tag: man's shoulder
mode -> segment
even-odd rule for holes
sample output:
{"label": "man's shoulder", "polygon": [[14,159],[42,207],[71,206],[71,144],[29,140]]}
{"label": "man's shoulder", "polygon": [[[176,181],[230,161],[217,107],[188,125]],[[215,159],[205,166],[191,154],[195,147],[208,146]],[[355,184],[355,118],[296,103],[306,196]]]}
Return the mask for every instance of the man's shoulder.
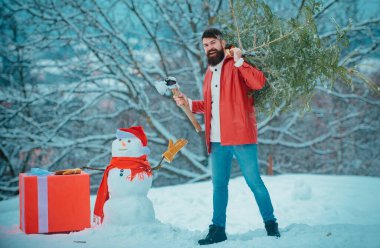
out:
{"label": "man's shoulder", "polygon": [[229,70],[234,68],[235,66],[235,62],[233,57],[231,56],[227,56],[224,60],[224,61],[223,65],[224,69],[228,69]]}
{"label": "man's shoulder", "polygon": [[231,63],[233,65],[234,64],[234,60],[232,56],[227,55],[224,60],[224,64],[226,65],[226,64],[230,65]]}
{"label": "man's shoulder", "polygon": [[234,60],[233,57],[229,56],[226,56],[226,57],[223,62],[222,69],[222,70],[225,69],[223,70],[227,69],[231,69],[234,64]]}

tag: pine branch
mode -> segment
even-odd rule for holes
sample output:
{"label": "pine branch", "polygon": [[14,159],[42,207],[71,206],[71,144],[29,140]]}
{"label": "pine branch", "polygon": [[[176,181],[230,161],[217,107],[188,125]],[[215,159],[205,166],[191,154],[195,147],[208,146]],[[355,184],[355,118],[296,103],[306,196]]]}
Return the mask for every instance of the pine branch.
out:
{"label": "pine branch", "polygon": [[240,32],[236,17],[234,9],[232,0],[229,0],[229,4],[231,13],[231,15],[233,18],[236,31],[238,39],[239,48],[242,50],[243,50],[243,48],[240,36]]}
{"label": "pine branch", "polygon": [[254,52],[258,49],[262,48],[267,47],[277,42],[279,42],[288,38],[298,31],[308,26],[306,24],[295,29],[290,32],[275,39],[261,45],[257,46],[252,49],[247,50],[246,53],[250,53]]}

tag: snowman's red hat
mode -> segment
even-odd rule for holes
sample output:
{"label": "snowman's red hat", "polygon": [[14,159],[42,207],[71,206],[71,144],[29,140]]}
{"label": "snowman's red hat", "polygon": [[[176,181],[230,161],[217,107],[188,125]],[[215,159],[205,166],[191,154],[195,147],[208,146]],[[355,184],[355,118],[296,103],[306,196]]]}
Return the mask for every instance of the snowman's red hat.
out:
{"label": "snowman's red hat", "polygon": [[130,135],[132,134],[133,135],[140,139],[141,143],[142,141],[143,146],[147,146],[148,141],[142,126],[132,126],[132,127],[126,128],[121,128],[117,129],[116,136],[119,140],[120,139],[131,137]]}

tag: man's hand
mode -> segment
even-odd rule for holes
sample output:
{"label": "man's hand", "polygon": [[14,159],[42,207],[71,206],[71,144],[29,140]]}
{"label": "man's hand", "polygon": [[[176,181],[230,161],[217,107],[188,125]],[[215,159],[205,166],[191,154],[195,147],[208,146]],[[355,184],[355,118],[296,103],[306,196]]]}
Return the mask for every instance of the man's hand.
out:
{"label": "man's hand", "polygon": [[173,97],[176,102],[177,105],[180,106],[184,106],[189,107],[189,102],[187,96],[182,93],[181,93],[177,96],[174,95]]}
{"label": "man's hand", "polygon": [[242,52],[239,48],[233,47],[235,48],[231,48],[230,51],[231,55],[234,57],[234,61],[237,62],[241,57],[242,59]]}

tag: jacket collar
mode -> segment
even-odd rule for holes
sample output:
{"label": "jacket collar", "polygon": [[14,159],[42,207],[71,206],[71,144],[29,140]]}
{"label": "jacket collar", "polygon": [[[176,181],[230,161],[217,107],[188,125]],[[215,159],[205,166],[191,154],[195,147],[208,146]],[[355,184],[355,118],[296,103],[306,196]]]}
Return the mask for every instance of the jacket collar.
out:
{"label": "jacket collar", "polygon": [[209,65],[208,69],[212,72],[215,72],[215,69],[219,70],[220,71],[221,71],[223,64],[227,62],[229,60],[233,58],[232,56],[228,55],[226,55],[222,61],[218,64],[214,66]]}

